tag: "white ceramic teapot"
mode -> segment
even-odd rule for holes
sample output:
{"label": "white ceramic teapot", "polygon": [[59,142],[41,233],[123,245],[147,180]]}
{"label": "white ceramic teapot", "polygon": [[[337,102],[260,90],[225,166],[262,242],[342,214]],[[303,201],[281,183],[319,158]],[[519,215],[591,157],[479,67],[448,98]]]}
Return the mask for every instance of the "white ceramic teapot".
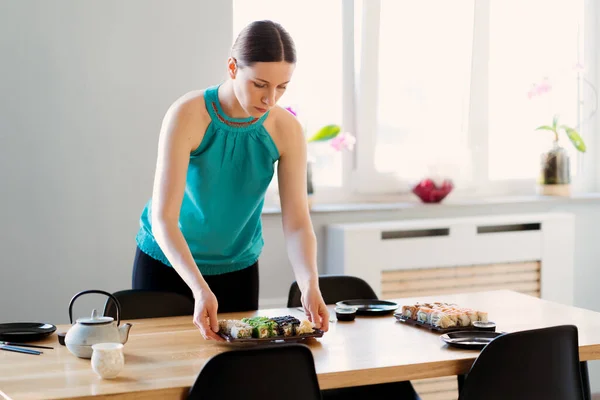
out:
{"label": "white ceramic teapot", "polygon": [[[119,328],[120,320],[121,308],[117,299],[109,293],[98,290],[88,290],[77,293],[71,300],[69,306],[69,317],[72,325],[65,337],[65,344],[69,351],[78,357],[83,358],[91,358],[93,352],[92,345],[99,343],[119,343],[126,344],[131,326],[128,322]],[[117,311],[117,321],[115,322],[113,317],[98,316],[97,312],[94,308],[90,318],[78,318],[73,325],[72,312],[73,302],[80,296],[89,293],[94,293],[107,295],[114,301]]]}

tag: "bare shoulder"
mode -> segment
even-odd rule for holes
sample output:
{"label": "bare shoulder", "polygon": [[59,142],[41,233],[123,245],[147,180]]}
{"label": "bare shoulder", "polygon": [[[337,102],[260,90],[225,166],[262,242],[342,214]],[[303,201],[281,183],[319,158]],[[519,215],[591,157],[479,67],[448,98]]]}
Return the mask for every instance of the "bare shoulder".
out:
{"label": "bare shoulder", "polygon": [[290,149],[296,148],[300,142],[304,144],[304,135],[302,127],[298,119],[288,111],[279,106],[276,106],[271,109],[269,117],[265,124],[266,126],[277,146],[281,155]]}
{"label": "bare shoulder", "polygon": [[174,101],[169,108],[165,116],[165,119],[194,119],[198,120],[207,119],[211,119],[205,105],[204,96],[204,90],[194,90],[196,91],[191,91],[183,95]]}
{"label": "bare shoulder", "polygon": [[192,149],[196,148],[199,145],[210,122],[210,116],[205,105],[204,94],[204,90],[195,90],[182,95],[171,104],[164,117],[161,135],[185,135],[187,138]]}

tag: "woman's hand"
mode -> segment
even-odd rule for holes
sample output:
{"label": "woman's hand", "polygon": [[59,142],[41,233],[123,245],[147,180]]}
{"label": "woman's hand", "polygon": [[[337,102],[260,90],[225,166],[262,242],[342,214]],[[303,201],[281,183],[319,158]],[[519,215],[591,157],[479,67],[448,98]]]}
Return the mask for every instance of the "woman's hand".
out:
{"label": "woman's hand", "polygon": [[315,324],[315,328],[320,329],[324,331],[328,331],[329,325],[329,312],[322,297],[320,290],[317,284],[309,284],[305,290],[302,290],[301,301],[303,305],[304,311],[309,320]]}
{"label": "woman's hand", "polygon": [[199,329],[204,339],[210,340],[225,341],[215,332],[219,332],[219,328],[217,316],[218,304],[216,297],[208,287],[207,285],[206,287],[194,293],[195,303],[193,322]]}

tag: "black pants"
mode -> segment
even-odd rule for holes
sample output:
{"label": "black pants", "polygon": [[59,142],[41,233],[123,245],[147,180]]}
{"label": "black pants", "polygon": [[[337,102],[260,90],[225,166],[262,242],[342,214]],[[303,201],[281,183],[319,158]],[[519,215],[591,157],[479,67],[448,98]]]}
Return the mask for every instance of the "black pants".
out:
{"label": "black pants", "polygon": [[[253,311],[258,309],[259,286],[258,261],[251,266],[239,271],[217,275],[203,276],[218,300],[218,313],[246,311]],[[133,269],[132,282],[133,289],[175,292],[186,296],[193,300],[193,295],[191,290],[179,275],[176,270],[153,258],[136,248],[136,252]]]}

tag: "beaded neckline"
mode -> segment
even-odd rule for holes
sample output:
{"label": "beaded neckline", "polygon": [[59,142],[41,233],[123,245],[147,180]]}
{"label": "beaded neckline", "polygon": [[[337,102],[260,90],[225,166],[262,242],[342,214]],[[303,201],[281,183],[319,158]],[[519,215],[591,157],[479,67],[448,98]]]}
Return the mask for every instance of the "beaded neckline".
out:
{"label": "beaded neckline", "polygon": [[223,110],[218,98],[218,90],[220,85],[208,89],[208,99],[210,103],[210,109],[219,122],[229,127],[236,128],[244,128],[251,129],[258,125],[266,118],[270,111],[268,111],[260,117],[254,117],[250,116],[245,118],[233,118],[228,116]]}
{"label": "beaded neckline", "polygon": [[257,122],[261,118],[251,117],[251,119],[247,121],[238,121],[231,119],[229,119],[226,115],[222,115],[216,102],[212,101],[211,104],[214,111],[218,119],[223,123],[230,126],[235,127],[244,127],[252,125]]}

